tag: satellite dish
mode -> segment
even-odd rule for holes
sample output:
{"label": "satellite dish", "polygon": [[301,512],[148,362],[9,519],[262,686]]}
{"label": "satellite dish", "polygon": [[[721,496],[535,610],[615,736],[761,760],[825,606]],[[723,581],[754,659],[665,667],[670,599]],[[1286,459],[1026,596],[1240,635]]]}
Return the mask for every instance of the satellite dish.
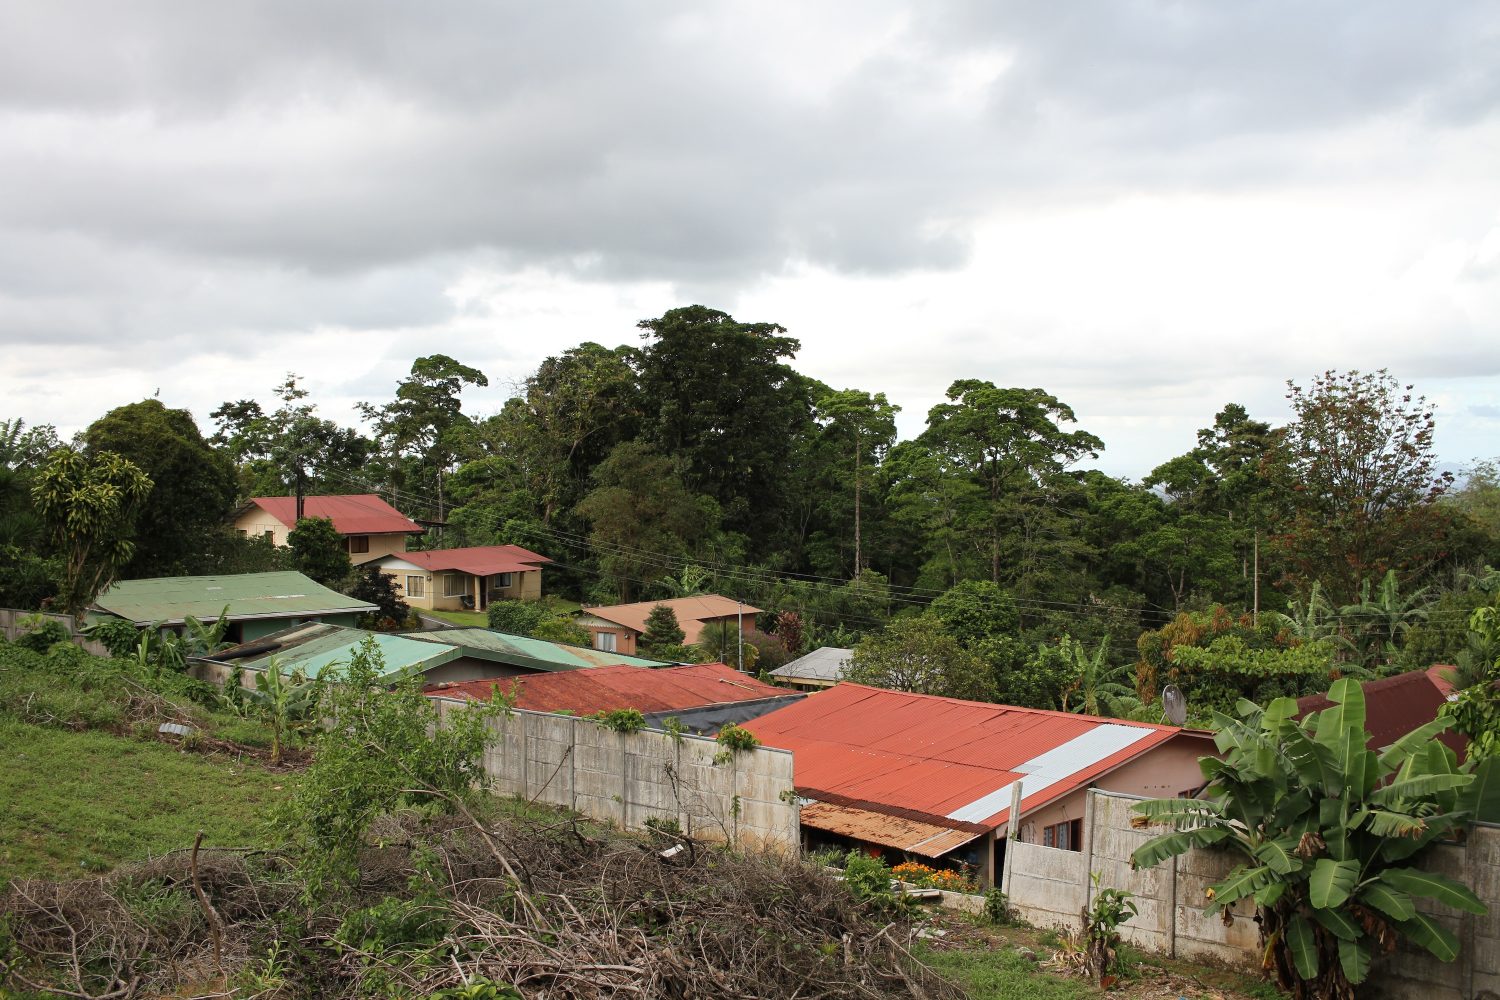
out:
{"label": "satellite dish", "polygon": [[1162,700],[1165,719],[1174,725],[1181,726],[1185,723],[1187,715],[1187,705],[1185,697],[1177,686],[1168,684],[1162,691]]}

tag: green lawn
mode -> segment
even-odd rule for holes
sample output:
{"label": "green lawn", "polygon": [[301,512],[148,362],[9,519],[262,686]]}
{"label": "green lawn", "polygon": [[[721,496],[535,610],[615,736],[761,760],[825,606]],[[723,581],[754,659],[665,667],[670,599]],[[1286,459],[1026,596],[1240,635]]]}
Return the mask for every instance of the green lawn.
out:
{"label": "green lawn", "polygon": [[922,961],[965,989],[974,1000],[1077,1000],[1099,996],[1099,992],[1080,980],[1063,978],[1040,970],[1036,964],[1007,948],[995,948],[987,950],[946,950],[920,949],[917,955]]}
{"label": "green lawn", "polygon": [[[488,627],[487,613],[475,611],[454,611],[418,609],[419,614],[443,620],[455,625],[467,627]],[[581,606],[578,602],[552,596],[545,596],[540,600],[553,614],[570,616],[578,612]]]}
{"label": "green lawn", "polygon": [[198,830],[204,830],[206,844],[218,847],[268,845],[274,837],[264,823],[268,810],[288,796],[295,774],[269,772],[254,761],[182,752],[168,745],[95,731],[85,732],[40,727],[0,716],[0,883],[12,877],[34,875],[67,876],[105,870],[119,863],[190,846]]}

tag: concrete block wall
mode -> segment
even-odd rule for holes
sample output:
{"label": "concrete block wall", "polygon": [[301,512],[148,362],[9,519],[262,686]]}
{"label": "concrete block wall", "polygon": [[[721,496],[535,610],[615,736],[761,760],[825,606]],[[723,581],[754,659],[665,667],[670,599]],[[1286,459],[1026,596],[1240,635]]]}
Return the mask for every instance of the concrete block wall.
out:
{"label": "concrete block wall", "polygon": [[[800,808],[789,793],[793,786],[792,755],[786,751],[761,747],[736,753],[724,763],[713,762],[722,748],[712,739],[647,730],[630,734],[616,732],[588,719],[517,710],[492,721],[498,738],[484,760],[494,792],[567,807],[599,820],[619,824],[623,829],[641,830],[652,817],[675,819],[686,833],[705,839],[726,841],[740,847],[796,853],[800,840]],[[449,699],[436,699],[442,714],[463,710],[463,703]]]}
{"label": "concrete block wall", "polygon": [[74,616],[0,608],[0,634],[10,641],[14,641],[33,630],[28,621],[39,615],[41,619],[59,623],[67,630],[73,642],[92,655],[106,657],[110,655],[106,647],[82,634],[80,623]]}
{"label": "concrete block wall", "polygon": [[[1021,843],[1007,844],[1005,881],[1010,902],[1029,923],[1074,931],[1082,928],[1081,912],[1093,896],[1088,873],[1100,872],[1100,887],[1125,889],[1133,893],[1140,913],[1120,928],[1125,939],[1143,948],[1174,957],[1256,969],[1260,960],[1259,932],[1248,900],[1236,904],[1231,922],[1205,912],[1207,888],[1225,877],[1240,862],[1229,851],[1195,850],[1148,870],[1131,871],[1129,854],[1161,830],[1131,827],[1133,797],[1091,790],[1085,818],[1084,850],[1073,852]],[[1473,827],[1462,845],[1439,845],[1425,858],[1425,866],[1470,886],[1489,907],[1488,915],[1476,917],[1425,901],[1418,904],[1457,936],[1461,950],[1457,961],[1444,964],[1422,949],[1406,946],[1381,961],[1360,995],[1383,1000],[1495,1000],[1500,997],[1500,826],[1483,824]]]}

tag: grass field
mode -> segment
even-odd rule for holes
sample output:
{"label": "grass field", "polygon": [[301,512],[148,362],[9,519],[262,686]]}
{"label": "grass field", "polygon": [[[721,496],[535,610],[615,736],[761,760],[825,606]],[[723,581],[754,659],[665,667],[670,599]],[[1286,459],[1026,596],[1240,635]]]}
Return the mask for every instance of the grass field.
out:
{"label": "grass field", "polygon": [[82,732],[36,726],[0,716],[0,856],[0,883],[11,877],[37,875],[64,877],[106,870],[119,863],[190,846],[198,830],[205,831],[205,843],[219,847],[267,845],[272,838],[265,819],[270,809],[288,795],[295,774],[269,771],[256,761],[183,752],[171,746],[94,731]]}

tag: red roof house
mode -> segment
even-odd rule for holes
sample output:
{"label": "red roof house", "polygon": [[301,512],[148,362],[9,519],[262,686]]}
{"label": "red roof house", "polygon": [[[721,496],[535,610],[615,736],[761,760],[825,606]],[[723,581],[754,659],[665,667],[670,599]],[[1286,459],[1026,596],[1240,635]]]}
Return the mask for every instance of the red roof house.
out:
{"label": "red roof house", "polygon": [[502,693],[516,693],[516,708],[540,712],[567,712],[580,716],[625,709],[637,709],[652,723],[673,715],[690,732],[714,731],[730,722],[740,722],[799,700],[803,695],[761,682],[720,662],[649,669],[635,666],[617,665],[514,677],[500,681],[484,680],[433,686],[425,690],[429,696],[484,701],[492,699],[497,683]]}
{"label": "red roof house", "polygon": [[392,553],[370,561],[395,582],[407,603],[415,608],[445,610],[485,610],[493,600],[538,600],[542,595],[542,566],[553,561],[547,557],[515,545],[488,546]]}
{"label": "red roof house", "polygon": [[993,871],[993,847],[1007,834],[1014,788],[1021,785],[1020,840],[1065,849],[1079,850],[1086,789],[1091,787],[1146,796],[1173,796],[1195,790],[1202,782],[1197,758],[1214,752],[1207,734],[1167,726],[922,695],[844,683],[745,724],[766,745],[793,751],[796,789],[808,801],[801,818],[811,841],[831,835],[903,853],[938,858],[967,845],[966,859],[984,875]]}
{"label": "red roof house", "polygon": [[[347,549],[354,564],[362,564],[384,555],[405,550],[408,536],[425,531],[421,526],[375,494],[332,496],[305,496],[303,506],[303,517],[329,519],[338,533],[344,536]],[[287,545],[287,534],[297,525],[296,497],[257,497],[250,500],[235,513],[234,526],[242,536],[265,537],[278,546]]]}
{"label": "red roof house", "polygon": [[716,622],[735,622],[744,633],[753,631],[756,616],[761,609],[719,595],[707,594],[659,601],[584,608],[577,622],[591,634],[591,641],[595,648],[630,654],[636,653],[638,640],[645,630],[647,618],[656,606],[663,605],[672,609],[685,636],[683,644],[692,645],[699,641],[705,625]]}
{"label": "red roof house", "polygon": [[[1361,684],[1366,704],[1366,728],[1371,735],[1368,748],[1378,751],[1390,746],[1407,734],[1434,720],[1453,693],[1453,686],[1443,672],[1451,668],[1434,667],[1427,670],[1416,670]],[[1298,700],[1297,718],[1326,709],[1333,703],[1324,695],[1309,695]],[[1463,760],[1467,742],[1463,736],[1449,730],[1436,738],[1455,751]]]}

